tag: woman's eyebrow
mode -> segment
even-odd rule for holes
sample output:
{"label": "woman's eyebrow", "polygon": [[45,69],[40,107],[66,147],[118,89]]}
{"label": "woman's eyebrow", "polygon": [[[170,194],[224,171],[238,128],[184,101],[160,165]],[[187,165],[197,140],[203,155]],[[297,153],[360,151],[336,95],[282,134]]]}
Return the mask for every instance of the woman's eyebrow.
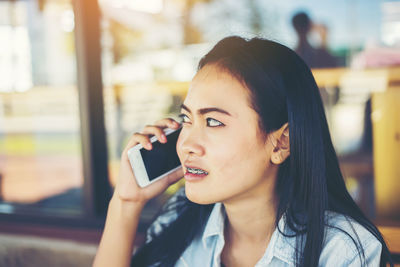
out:
{"label": "woman's eyebrow", "polygon": [[[215,107],[210,107],[206,108],[202,108],[197,111],[199,113],[197,114],[203,115],[210,112],[217,112],[228,115],[228,116],[232,116],[229,112],[219,108]],[[183,109],[190,113],[191,113],[191,111],[186,105],[182,104],[181,107],[181,109]]]}

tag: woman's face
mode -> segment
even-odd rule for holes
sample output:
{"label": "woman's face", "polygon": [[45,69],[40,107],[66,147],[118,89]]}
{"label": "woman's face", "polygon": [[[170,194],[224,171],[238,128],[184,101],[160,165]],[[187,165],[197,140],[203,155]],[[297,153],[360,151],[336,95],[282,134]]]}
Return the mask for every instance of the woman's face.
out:
{"label": "woman's face", "polygon": [[[186,183],[186,195],[191,201],[201,204],[206,204],[218,202],[225,202],[252,197],[257,194],[266,194],[266,187],[272,187],[276,173],[277,167],[270,162],[270,158],[273,147],[271,143],[263,138],[258,126],[258,115],[250,106],[248,89],[232,76],[214,65],[206,65],[196,74],[190,85],[188,93],[181,110],[183,119],[183,127],[177,143],[177,151],[184,170]],[[193,169],[200,169],[206,172],[194,174],[189,173]]]}

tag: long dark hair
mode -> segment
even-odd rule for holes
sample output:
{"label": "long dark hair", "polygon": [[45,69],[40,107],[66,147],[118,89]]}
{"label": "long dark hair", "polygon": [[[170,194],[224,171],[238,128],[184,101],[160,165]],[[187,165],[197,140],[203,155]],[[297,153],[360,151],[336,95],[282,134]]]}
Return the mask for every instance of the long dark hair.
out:
{"label": "long dark hair", "polygon": [[[199,61],[198,70],[209,64],[214,64],[222,70],[227,71],[246,86],[250,91],[252,108],[259,114],[259,127],[267,135],[288,121],[290,141],[290,155],[286,161],[280,165],[275,189],[278,199],[278,205],[276,217],[276,226],[279,218],[285,213],[286,223],[295,233],[297,254],[293,256],[297,266],[317,266],[321,252],[326,227],[336,227],[327,225],[325,218],[325,211],[334,211],[354,220],[363,226],[382,243],[381,266],[386,266],[387,261],[393,265],[387,246],[380,233],[373,223],[367,219],[348,193],[339,166],[337,157],[333,147],[318,88],[310,70],[301,58],[290,49],[273,41],[257,38],[248,40],[237,36],[232,36],[223,39],[214,46],[212,50]],[[183,196],[172,208],[179,212],[178,218],[150,242],[143,246],[132,259],[132,266],[147,266],[159,263],[160,266],[173,266],[185,249],[196,237],[201,235],[214,205],[201,205],[191,202]],[[343,230],[338,229],[350,236],[359,252],[360,260],[365,259],[362,244]]]}

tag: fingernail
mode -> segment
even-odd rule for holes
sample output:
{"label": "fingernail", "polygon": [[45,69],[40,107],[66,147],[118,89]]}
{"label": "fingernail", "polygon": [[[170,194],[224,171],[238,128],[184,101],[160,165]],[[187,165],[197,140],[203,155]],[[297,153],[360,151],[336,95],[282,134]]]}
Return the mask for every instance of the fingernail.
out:
{"label": "fingernail", "polygon": [[166,141],[166,136],[165,135],[161,135],[161,139],[162,141]]}
{"label": "fingernail", "polygon": [[144,146],[148,149],[151,149],[152,147],[153,146],[149,143],[148,143]]}

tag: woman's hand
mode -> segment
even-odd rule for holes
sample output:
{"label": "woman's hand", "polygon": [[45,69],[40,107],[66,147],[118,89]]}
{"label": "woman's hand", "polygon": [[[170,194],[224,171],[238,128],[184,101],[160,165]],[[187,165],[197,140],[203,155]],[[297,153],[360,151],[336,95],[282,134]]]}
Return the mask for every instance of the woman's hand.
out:
{"label": "woman's hand", "polygon": [[163,129],[167,128],[178,129],[180,125],[172,119],[164,119],[159,121],[153,126],[146,126],[141,133],[135,133],[130,139],[122,154],[119,175],[114,194],[110,202],[108,209],[105,227],[93,265],[97,267],[104,266],[129,266],[132,255],[134,239],[135,238],[141,212],[145,203],[152,198],[161,193],[171,184],[183,177],[182,167],[167,176],[155,182],[144,188],[138,186],[126,152],[132,147],[140,143],[146,149],[151,150],[149,135],[155,135],[161,143],[167,142]]}
{"label": "woman's hand", "polygon": [[163,129],[167,128],[176,129],[180,128],[180,124],[173,119],[167,118],[168,119],[163,119],[155,123],[155,125],[149,125],[145,127],[141,133],[135,133],[130,139],[122,154],[121,159],[118,181],[117,182],[113,197],[128,202],[143,205],[149,200],[165,191],[168,186],[176,182],[183,177],[182,167],[172,173],[161,179],[143,188],[139,187],[137,183],[127,155],[127,151],[134,146],[140,143],[145,149],[149,150],[153,149],[149,138],[153,135],[156,136],[159,142],[166,143],[167,139],[164,133]]}

